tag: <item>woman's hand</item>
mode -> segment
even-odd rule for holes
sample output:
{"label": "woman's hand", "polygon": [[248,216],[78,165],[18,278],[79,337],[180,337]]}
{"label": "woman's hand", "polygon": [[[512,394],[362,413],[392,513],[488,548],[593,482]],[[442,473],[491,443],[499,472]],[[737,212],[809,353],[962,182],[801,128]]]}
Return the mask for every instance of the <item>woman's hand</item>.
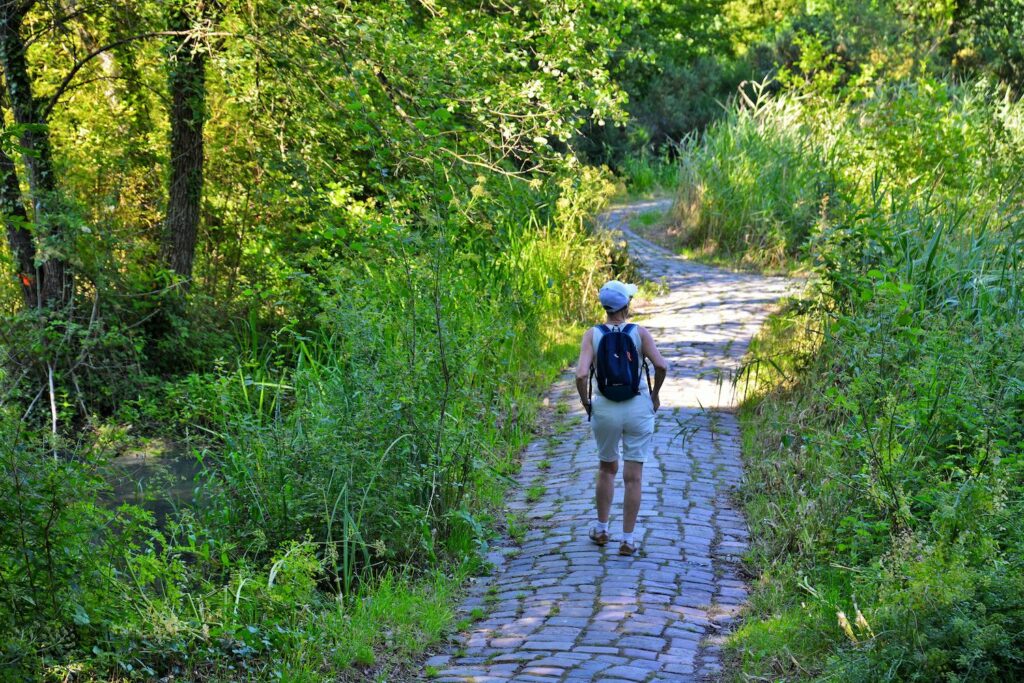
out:
{"label": "woman's hand", "polygon": [[660,399],[657,393],[652,393],[651,398],[654,411],[657,412],[660,407]]}

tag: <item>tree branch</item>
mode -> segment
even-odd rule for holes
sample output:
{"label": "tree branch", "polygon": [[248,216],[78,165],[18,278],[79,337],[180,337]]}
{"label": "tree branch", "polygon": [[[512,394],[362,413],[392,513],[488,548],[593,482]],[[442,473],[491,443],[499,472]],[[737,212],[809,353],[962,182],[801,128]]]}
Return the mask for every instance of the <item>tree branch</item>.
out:
{"label": "tree branch", "polygon": [[[50,96],[41,112],[40,120],[46,120],[52,112],[60,97],[64,94],[79,71],[89,62],[104,53],[128,43],[149,38],[161,36],[188,35],[192,31],[152,31],[131,36],[117,40],[97,48],[75,63],[60,84],[54,93]],[[228,34],[206,34],[210,35],[230,35]]]}
{"label": "tree branch", "polygon": [[169,106],[170,102],[169,98],[163,93],[141,80],[136,80],[126,76],[114,75],[105,75],[90,78],[68,86],[63,93],[66,94],[95,82],[110,81],[118,81],[131,82],[142,88],[151,92],[165,105]]}
{"label": "tree branch", "polygon": [[4,12],[9,17],[19,21],[24,18],[31,8],[35,4],[36,0],[22,0],[19,2],[15,2],[8,0],[2,4],[9,6],[4,8]]}

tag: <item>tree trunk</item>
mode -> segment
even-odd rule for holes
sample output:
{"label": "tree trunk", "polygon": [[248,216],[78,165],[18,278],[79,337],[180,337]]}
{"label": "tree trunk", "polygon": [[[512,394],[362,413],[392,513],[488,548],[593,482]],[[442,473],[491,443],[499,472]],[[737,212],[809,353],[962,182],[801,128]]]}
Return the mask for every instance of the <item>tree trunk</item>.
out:
{"label": "tree trunk", "polygon": [[[23,126],[20,137],[20,145],[27,151],[23,157],[30,189],[33,218],[39,240],[49,242],[49,252],[59,254],[63,246],[60,242],[64,236],[60,228],[58,200],[49,133],[33,95],[25,57],[25,43],[21,33],[22,22],[33,1],[0,0],[0,59],[4,72],[8,97],[16,124]],[[48,306],[61,306],[70,300],[72,284],[64,259],[59,256],[47,256],[41,265],[37,286],[42,302]],[[4,186],[4,195],[13,188],[7,180]]]}
{"label": "tree trunk", "polygon": [[207,53],[196,27],[196,18],[190,10],[196,6],[191,0],[175,0],[169,12],[169,27],[171,31],[188,33],[174,37],[170,59],[170,89],[172,102],[170,114],[171,139],[170,143],[171,165],[169,184],[169,199],[166,217],[163,250],[164,261],[170,269],[186,280],[191,278],[196,245],[203,180],[203,163],[204,159],[203,128],[205,113],[205,70]]}
{"label": "tree trunk", "polygon": [[[9,245],[26,304],[30,308],[38,304],[36,287],[38,280],[35,264],[35,247],[32,236],[27,227],[28,217],[23,203],[15,163],[0,146],[0,212],[6,225]],[[3,130],[3,112],[0,108],[0,134]]]}

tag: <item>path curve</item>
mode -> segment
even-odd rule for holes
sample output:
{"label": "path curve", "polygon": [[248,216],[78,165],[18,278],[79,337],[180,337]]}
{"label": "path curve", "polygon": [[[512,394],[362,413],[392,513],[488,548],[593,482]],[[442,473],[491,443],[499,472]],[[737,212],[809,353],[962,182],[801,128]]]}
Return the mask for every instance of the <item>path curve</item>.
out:
{"label": "path curve", "polygon": [[[687,261],[629,231],[629,219],[638,212],[668,209],[670,200],[635,203],[603,214],[602,226],[622,232],[645,277],[667,284],[669,291],[638,310],[671,365],[655,427],[654,453],[644,470],[643,500],[635,533],[642,552],[631,558],[617,556],[623,493],[620,476],[611,515],[612,542],[602,549],[590,544],[586,534],[594,516],[593,485],[598,457],[589,427],[575,394],[572,371],[565,373],[553,386],[547,400],[563,407],[550,436],[536,439],[524,450],[517,490],[507,507],[525,516],[530,528],[519,547],[506,547],[491,554],[498,568],[492,575],[476,580],[460,610],[465,615],[485,615],[460,636],[461,645],[428,661],[425,677],[445,683],[612,681],[691,681],[715,679],[720,670],[720,641],[747,597],[747,589],[738,572],[738,559],[747,546],[748,528],[731,495],[743,475],[732,377],[752,338],[776,301],[788,291],[789,280],[724,270]],[[540,484],[545,493],[527,501],[527,491]]]}

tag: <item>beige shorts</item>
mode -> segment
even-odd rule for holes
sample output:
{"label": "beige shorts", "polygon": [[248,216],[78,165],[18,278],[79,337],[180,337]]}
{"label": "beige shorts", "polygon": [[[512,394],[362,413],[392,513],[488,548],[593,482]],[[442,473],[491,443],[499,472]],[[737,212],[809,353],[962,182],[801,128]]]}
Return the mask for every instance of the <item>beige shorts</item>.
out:
{"label": "beige shorts", "polygon": [[619,442],[622,442],[622,460],[645,463],[651,451],[655,417],[652,400],[648,394],[644,393],[622,403],[611,401],[600,395],[593,396],[591,425],[601,461],[610,462],[617,462],[619,458]]}

